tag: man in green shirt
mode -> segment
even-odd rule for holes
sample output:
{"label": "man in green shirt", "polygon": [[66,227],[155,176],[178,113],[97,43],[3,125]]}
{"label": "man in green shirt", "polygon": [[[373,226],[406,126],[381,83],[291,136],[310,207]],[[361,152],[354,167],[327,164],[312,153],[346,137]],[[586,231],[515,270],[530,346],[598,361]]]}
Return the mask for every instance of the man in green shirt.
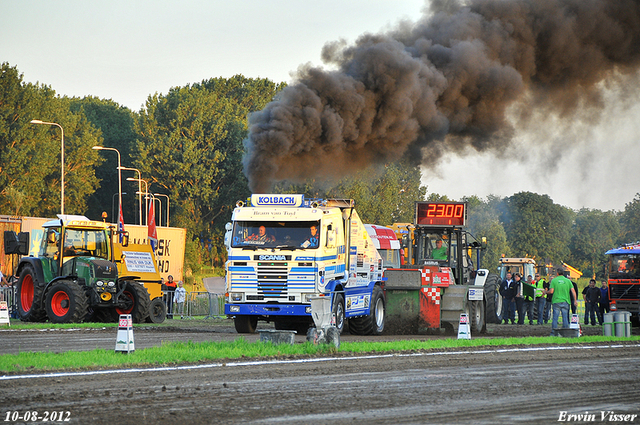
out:
{"label": "man in green shirt", "polygon": [[433,259],[440,260],[446,260],[447,258],[447,253],[446,248],[443,244],[442,240],[438,239],[437,241],[436,239],[436,248],[432,250],[432,255]]}
{"label": "man in green shirt", "polygon": [[549,294],[553,294],[553,299],[552,303],[553,307],[552,336],[558,327],[558,319],[561,313],[562,315],[563,325],[564,329],[570,327],[569,312],[569,305],[573,296],[574,303],[577,307],[576,295],[571,281],[564,276],[564,271],[561,267],[557,269],[558,276],[551,280],[548,292]]}

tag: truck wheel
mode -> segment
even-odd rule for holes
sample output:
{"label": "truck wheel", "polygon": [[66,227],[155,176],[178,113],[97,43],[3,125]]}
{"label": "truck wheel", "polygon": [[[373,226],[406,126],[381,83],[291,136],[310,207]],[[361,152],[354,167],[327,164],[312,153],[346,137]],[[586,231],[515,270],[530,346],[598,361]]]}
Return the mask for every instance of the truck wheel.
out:
{"label": "truck wheel", "polygon": [[46,312],[49,319],[52,323],[75,323],[82,322],[85,318],[88,312],[88,301],[86,293],[82,287],[75,283],[70,281],[63,281],[53,285],[47,293],[45,305]]}
{"label": "truck wheel", "polygon": [[149,316],[150,304],[149,295],[145,287],[138,283],[129,281],[130,282],[126,282],[124,291],[120,296],[118,300],[123,306],[115,308],[118,315],[127,314],[131,314],[133,323],[141,323]]}
{"label": "truck wheel", "polygon": [[484,301],[469,301],[470,305],[470,317],[471,331],[474,333],[483,333],[486,331],[485,318],[485,314]]}
{"label": "truck wheel", "polygon": [[332,308],[332,314],[335,318],[335,326],[338,330],[340,334],[344,331],[345,324],[344,297],[340,294],[335,294],[334,296]]}
{"label": "truck wheel", "polygon": [[238,333],[255,333],[257,326],[257,321],[258,323],[257,317],[253,316],[241,315],[243,316],[235,316],[234,321],[235,328]]}
{"label": "truck wheel", "polygon": [[149,315],[145,320],[149,323],[163,323],[166,318],[166,306],[160,297],[152,299],[150,304]]}
{"label": "truck wheel", "polygon": [[385,307],[382,289],[376,285],[373,290],[370,305],[370,312],[368,315],[350,319],[350,332],[359,335],[379,335],[383,332],[385,323]]}
{"label": "truck wheel", "polygon": [[22,321],[31,322],[44,322],[47,316],[46,311],[41,306],[43,291],[43,287],[39,286],[32,265],[25,265],[21,273],[16,287],[17,309],[18,316]]}
{"label": "truck wheel", "polygon": [[500,280],[499,276],[491,273],[487,278],[484,287],[484,291],[486,303],[486,322],[499,324],[502,320],[502,298],[499,292]]}

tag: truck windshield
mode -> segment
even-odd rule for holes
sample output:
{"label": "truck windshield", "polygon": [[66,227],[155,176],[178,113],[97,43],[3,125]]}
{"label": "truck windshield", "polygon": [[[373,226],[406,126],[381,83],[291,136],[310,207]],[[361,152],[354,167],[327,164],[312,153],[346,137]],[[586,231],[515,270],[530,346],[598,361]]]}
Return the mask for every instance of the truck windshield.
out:
{"label": "truck windshield", "polygon": [[617,255],[611,255],[609,266],[609,271],[610,275],[625,278],[640,278],[640,254],[621,254]]}
{"label": "truck windshield", "polygon": [[235,222],[233,232],[231,246],[237,248],[272,248],[295,249],[304,248],[313,249],[318,248],[320,241],[320,221],[271,222],[261,222],[251,221],[249,222]]}
{"label": "truck windshield", "polygon": [[63,254],[65,257],[72,256],[91,256],[109,259],[108,246],[108,242],[105,231],[99,230],[91,230],[69,229],[65,229]]}

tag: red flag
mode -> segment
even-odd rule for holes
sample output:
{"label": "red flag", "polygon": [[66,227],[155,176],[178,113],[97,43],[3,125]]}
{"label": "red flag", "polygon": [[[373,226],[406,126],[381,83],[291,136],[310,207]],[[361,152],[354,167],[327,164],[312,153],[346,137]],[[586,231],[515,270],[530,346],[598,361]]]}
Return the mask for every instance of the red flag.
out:
{"label": "red flag", "polygon": [[121,243],[123,242],[124,226],[124,221],[123,217],[122,206],[120,205],[119,213],[118,226],[118,231],[120,232],[119,237],[119,242]]}
{"label": "red flag", "polygon": [[149,243],[152,247],[152,250],[155,252],[157,244],[157,234],[155,220],[155,216],[154,203],[153,201],[149,204],[148,223],[148,237]]}

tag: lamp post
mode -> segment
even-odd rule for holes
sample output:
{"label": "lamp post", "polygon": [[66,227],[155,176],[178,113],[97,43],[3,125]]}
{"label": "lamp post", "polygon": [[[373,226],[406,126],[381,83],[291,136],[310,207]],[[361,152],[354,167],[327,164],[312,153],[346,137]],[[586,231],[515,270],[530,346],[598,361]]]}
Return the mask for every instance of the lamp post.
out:
{"label": "lamp post", "polygon": [[64,215],[64,191],[65,187],[64,180],[64,132],[63,128],[60,124],[49,122],[45,122],[41,120],[34,119],[29,122],[35,124],[47,125],[56,126],[61,129],[61,214]]}
{"label": "lamp post", "polygon": [[[139,182],[144,182],[145,186],[145,193],[147,196],[145,196],[145,207],[148,215],[148,195],[149,195],[148,188],[148,184],[146,180],[140,179],[141,178],[137,179],[131,177],[126,179],[128,181],[138,181],[139,185],[141,183]],[[139,196],[141,196],[142,192],[138,191]],[[146,223],[148,226],[148,217]]]}
{"label": "lamp post", "polygon": [[140,219],[139,224],[142,225],[142,210],[141,189],[141,174],[140,170],[134,168],[124,167],[119,167],[119,169],[123,170],[136,171],[138,174],[138,189],[139,205],[139,209]]}
{"label": "lamp post", "polygon": [[169,196],[164,194],[156,193],[155,192],[154,196],[163,196],[167,198],[167,213],[166,222],[166,226],[169,227]]}
{"label": "lamp post", "polygon": [[[118,149],[106,147],[98,146],[93,146],[92,149],[97,150],[107,150],[114,151],[117,153],[118,159],[118,168],[117,166],[118,174],[118,182],[119,206],[121,210],[122,208],[122,195],[121,172],[121,157],[120,153]],[[113,220],[114,224],[115,223],[119,220]],[[113,215],[112,218],[114,218]]]}

